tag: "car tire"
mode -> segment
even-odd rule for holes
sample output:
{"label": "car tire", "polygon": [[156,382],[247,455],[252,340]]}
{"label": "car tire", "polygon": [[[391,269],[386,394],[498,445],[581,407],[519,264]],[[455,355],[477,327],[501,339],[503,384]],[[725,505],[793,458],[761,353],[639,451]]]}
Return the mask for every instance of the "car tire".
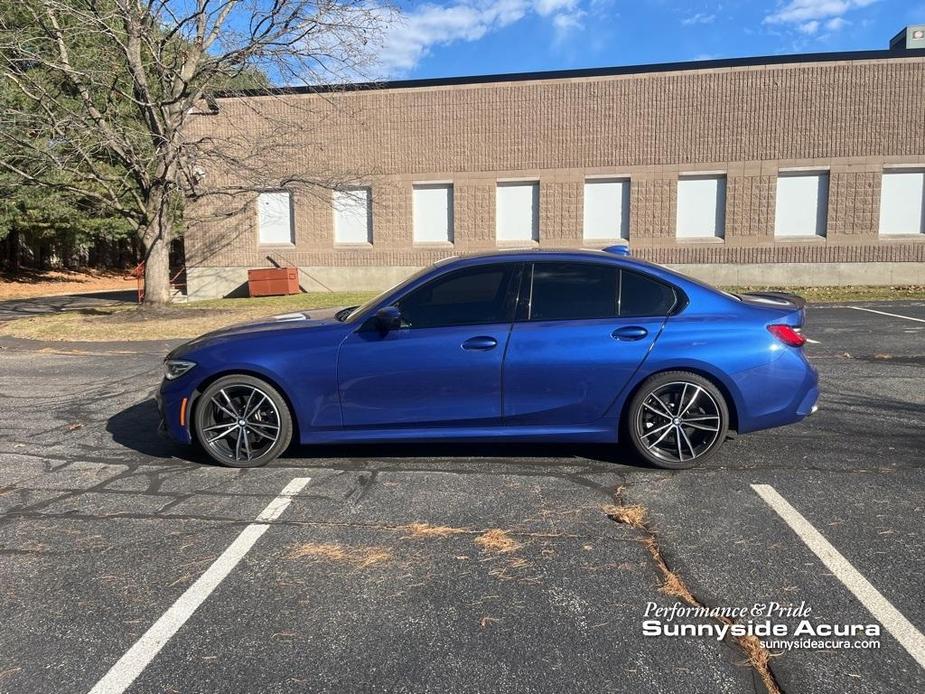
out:
{"label": "car tire", "polygon": [[655,374],[644,381],[635,393],[626,412],[625,429],[634,450],[642,459],[655,466],[668,469],[687,469],[702,464],[714,456],[726,438],[729,426],[729,410],[724,396],[714,383],[698,374],[679,370]]}
{"label": "car tire", "polygon": [[221,465],[238,468],[248,468],[264,466],[282,454],[289,446],[293,429],[291,412],[285,399],[278,390],[264,380],[248,375],[241,374],[225,376],[210,384],[196,400],[192,425],[199,444],[210,457]]}

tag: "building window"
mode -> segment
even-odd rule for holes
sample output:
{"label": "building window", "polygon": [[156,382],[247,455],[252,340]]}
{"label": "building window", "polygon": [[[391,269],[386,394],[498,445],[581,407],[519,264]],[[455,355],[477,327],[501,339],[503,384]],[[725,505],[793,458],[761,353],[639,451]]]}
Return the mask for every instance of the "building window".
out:
{"label": "building window", "polygon": [[497,183],[496,202],[496,241],[537,241],[539,237],[539,184],[534,182]]}
{"label": "building window", "polygon": [[690,175],[678,179],[676,237],[682,239],[724,238],[725,230],[726,180],[725,175]]}
{"label": "building window", "polygon": [[292,214],[290,193],[286,191],[259,192],[257,202],[259,243],[267,245],[290,245],[294,243]]}
{"label": "building window", "polygon": [[334,209],[334,221],[335,243],[352,244],[365,244],[372,243],[371,193],[369,188],[362,187],[335,191],[333,203]]}
{"label": "building window", "polygon": [[453,243],[453,186],[449,184],[415,184],[413,188],[413,239],[415,243]]}
{"label": "building window", "polygon": [[879,233],[884,235],[899,234],[918,234],[925,233],[925,168],[914,170],[897,170],[885,171],[882,176]]}
{"label": "building window", "polygon": [[826,236],[828,196],[828,172],[800,172],[781,172],[778,176],[777,183],[774,233],[776,237]]}
{"label": "building window", "polygon": [[583,203],[583,236],[585,240],[604,239],[628,239],[630,197],[630,181],[626,179],[590,179],[585,181]]}

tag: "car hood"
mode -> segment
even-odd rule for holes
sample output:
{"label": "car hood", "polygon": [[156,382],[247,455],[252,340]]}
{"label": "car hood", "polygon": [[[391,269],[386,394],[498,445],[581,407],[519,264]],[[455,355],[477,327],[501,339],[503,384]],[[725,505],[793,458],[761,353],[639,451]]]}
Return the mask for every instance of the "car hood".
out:
{"label": "car hood", "polygon": [[333,325],[344,325],[334,317],[340,309],[340,307],[275,315],[257,320],[231,325],[202,335],[179,346],[169,354],[168,358],[178,357],[188,352],[224,342],[269,332],[277,332],[293,330],[308,330]]}

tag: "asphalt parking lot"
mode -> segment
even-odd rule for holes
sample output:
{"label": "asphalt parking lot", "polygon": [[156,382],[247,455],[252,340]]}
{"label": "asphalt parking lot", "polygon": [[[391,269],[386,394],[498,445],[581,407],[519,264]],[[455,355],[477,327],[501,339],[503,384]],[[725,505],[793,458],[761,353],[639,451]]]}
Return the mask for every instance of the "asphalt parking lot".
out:
{"label": "asphalt parking lot", "polygon": [[[808,308],[807,336],[823,387],[819,413],[796,426],[736,438],[708,467],[673,473],[646,468],[609,449],[548,446],[393,446],[298,448],[264,470],[229,470],[157,437],[153,399],[167,344],[0,343],[0,692],[335,692],[763,691],[762,678],[731,639],[643,637],[646,604],[672,605],[651,546],[705,607],[806,603],[811,623],[871,624],[885,614],[900,637],[884,629],[876,650],[822,648],[771,652],[770,671],[783,692],[888,692],[925,690],[921,633],[925,628],[925,474],[925,302],[882,302]],[[856,582],[832,569],[752,485],[769,485],[818,532],[884,601],[861,602]],[[645,507],[649,530],[618,522],[607,509],[615,505]]]}

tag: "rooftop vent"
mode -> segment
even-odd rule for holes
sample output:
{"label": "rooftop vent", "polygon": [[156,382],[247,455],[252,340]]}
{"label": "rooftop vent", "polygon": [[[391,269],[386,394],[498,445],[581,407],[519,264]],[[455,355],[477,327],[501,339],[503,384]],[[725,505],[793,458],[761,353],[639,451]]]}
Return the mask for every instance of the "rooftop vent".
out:
{"label": "rooftop vent", "polygon": [[890,40],[890,50],[925,49],[925,24],[918,24],[905,27],[895,36]]}

